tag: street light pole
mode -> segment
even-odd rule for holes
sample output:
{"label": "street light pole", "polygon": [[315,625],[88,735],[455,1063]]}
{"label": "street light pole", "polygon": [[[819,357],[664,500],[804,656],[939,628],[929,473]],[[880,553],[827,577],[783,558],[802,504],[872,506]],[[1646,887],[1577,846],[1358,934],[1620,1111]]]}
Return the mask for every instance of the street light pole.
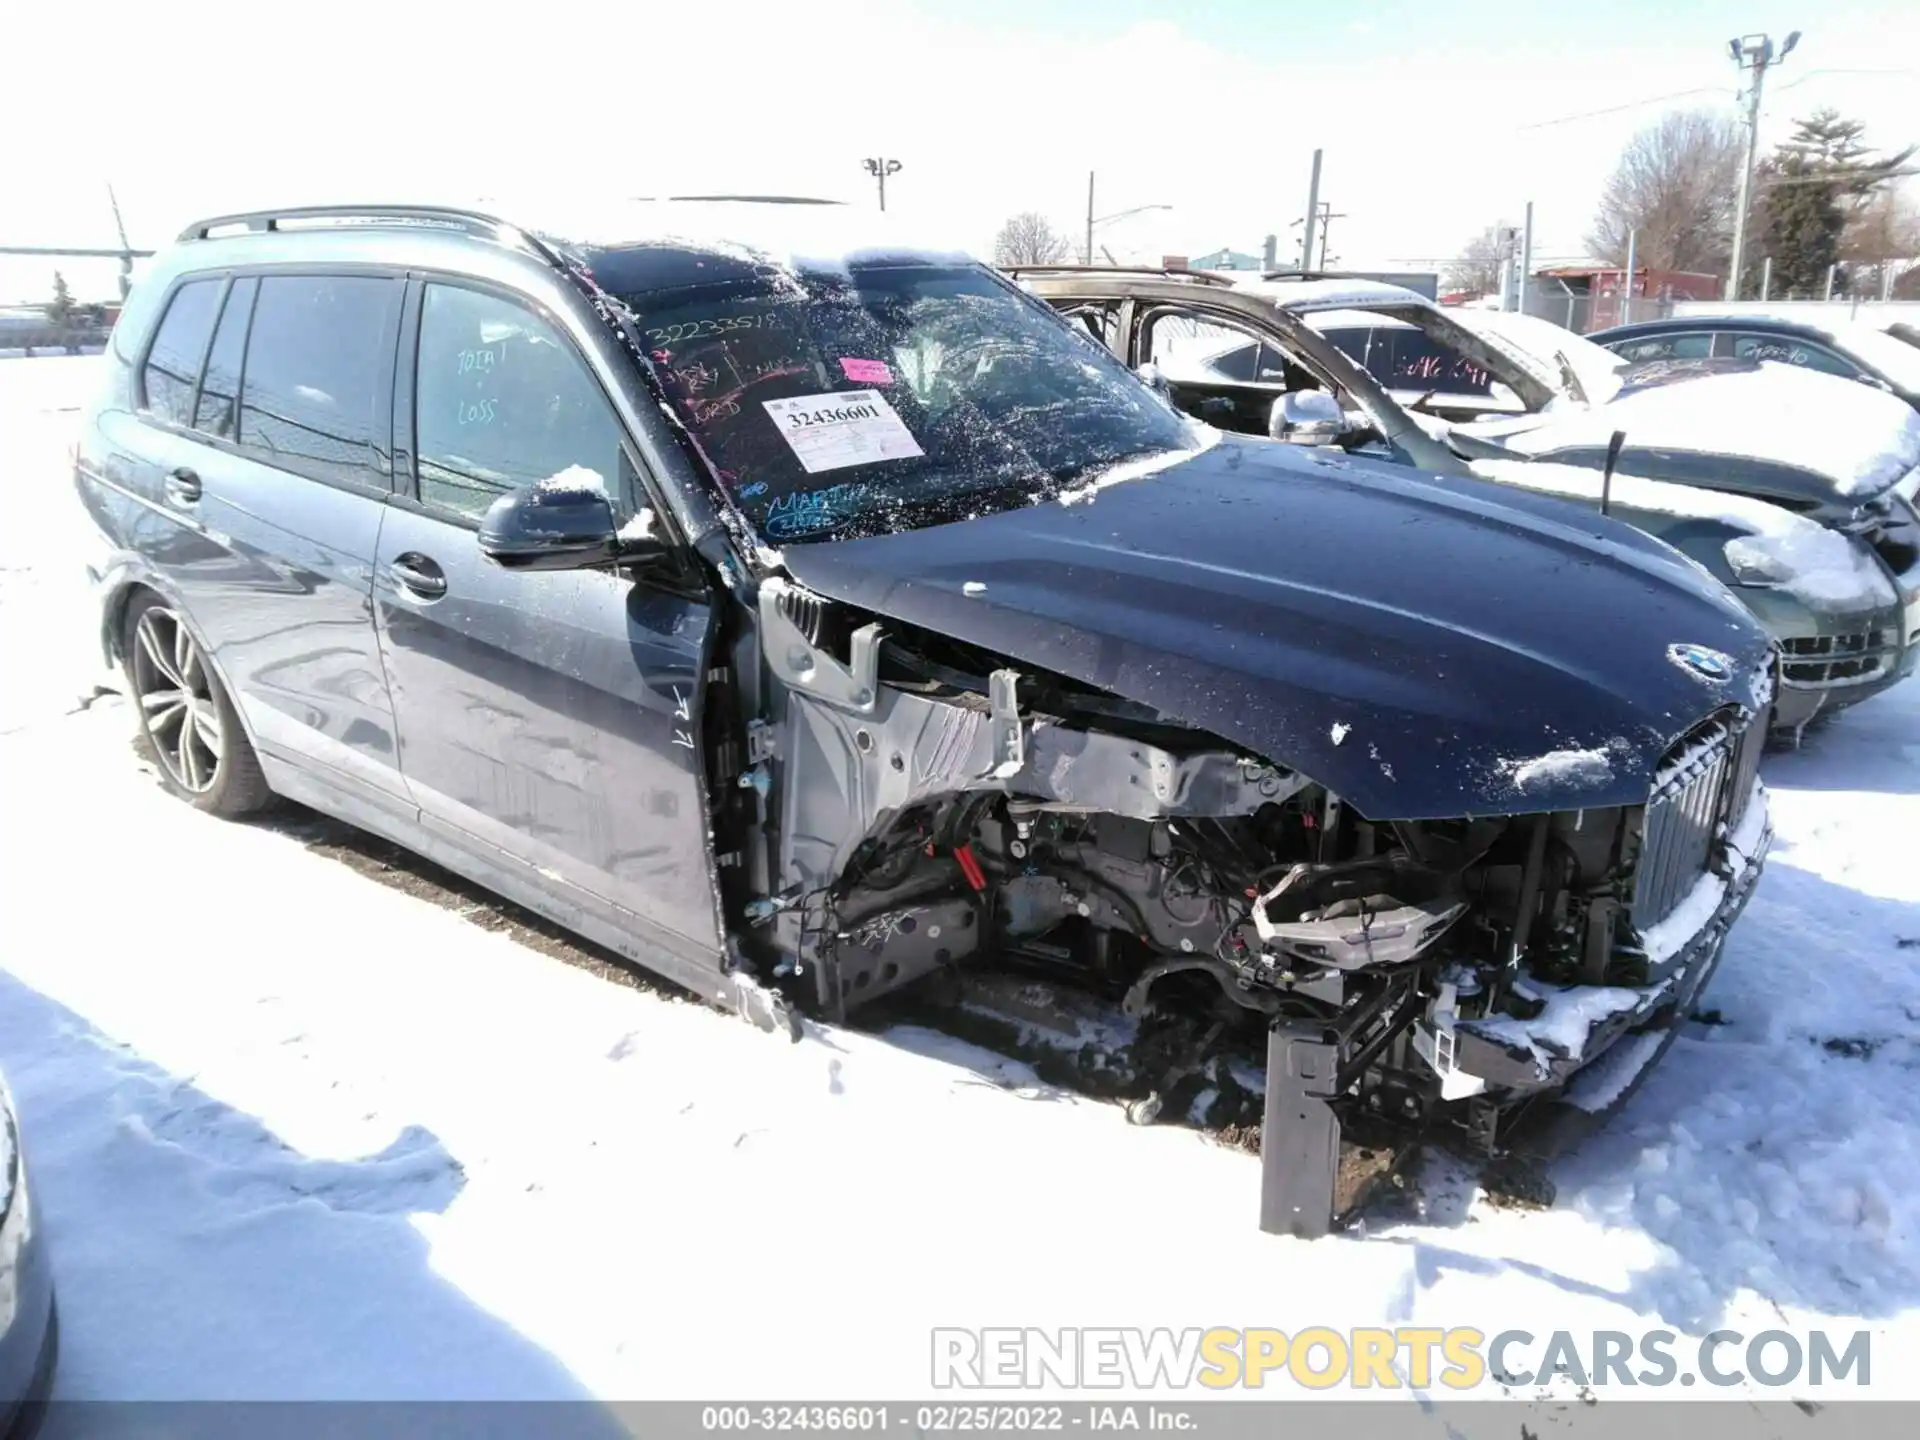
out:
{"label": "street light pole", "polygon": [[1765,34],[1750,35],[1729,41],[1729,53],[1742,70],[1751,69],[1752,78],[1747,93],[1747,145],[1738,196],[1726,299],[1738,300],[1754,171],[1757,159],[1761,102],[1765,74],[1770,67],[1784,59],[1797,44],[1801,32],[1792,31],[1777,54],[1770,36]]}
{"label": "street light pole", "polygon": [[901,161],[884,157],[866,158],[863,163],[867,172],[876,178],[878,190],[879,209],[884,212],[886,208],[886,178],[902,169]]}
{"label": "street light pole", "polygon": [[1090,268],[1093,263],[1093,234],[1095,222],[1094,210],[1095,172],[1090,169],[1088,178],[1085,241],[1083,263]]}
{"label": "street light pole", "polygon": [[1319,191],[1321,178],[1323,151],[1317,148],[1313,153],[1307,202],[1304,221],[1305,231],[1302,248],[1301,270],[1311,272],[1314,268],[1315,229],[1320,210]]}

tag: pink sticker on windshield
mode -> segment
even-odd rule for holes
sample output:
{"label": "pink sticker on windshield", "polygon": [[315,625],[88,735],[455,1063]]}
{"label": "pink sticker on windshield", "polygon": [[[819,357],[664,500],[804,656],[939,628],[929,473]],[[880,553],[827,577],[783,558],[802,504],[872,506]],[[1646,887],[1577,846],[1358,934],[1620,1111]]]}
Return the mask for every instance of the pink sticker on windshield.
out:
{"label": "pink sticker on windshield", "polygon": [[847,379],[858,383],[887,385],[894,381],[890,367],[884,362],[868,359],[843,357],[838,361]]}

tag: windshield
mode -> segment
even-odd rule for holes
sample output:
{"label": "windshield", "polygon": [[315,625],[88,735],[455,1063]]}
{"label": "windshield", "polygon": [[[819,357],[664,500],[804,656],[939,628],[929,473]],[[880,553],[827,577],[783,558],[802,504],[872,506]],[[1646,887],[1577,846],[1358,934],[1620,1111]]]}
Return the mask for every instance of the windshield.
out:
{"label": "windshield", "polygon": [[774,542],[847,538],[968,517],[987,509],[1039,502],[1122,461],[1197,449],[1202,440],[1173,409],[1098,344],[977,266],[856,265],[850,271],[765,274],[751,279],[624,295],[680,418],[692,432],[731,498],[761,535]]}
{"label": "windshield", "polygon": [[1838,332],[1837,337],[1862,360],[1877,370],[1897,387],[1912,394],[1920,394],[1920,349],[1895,336],[1866,324],[1852,324]]}

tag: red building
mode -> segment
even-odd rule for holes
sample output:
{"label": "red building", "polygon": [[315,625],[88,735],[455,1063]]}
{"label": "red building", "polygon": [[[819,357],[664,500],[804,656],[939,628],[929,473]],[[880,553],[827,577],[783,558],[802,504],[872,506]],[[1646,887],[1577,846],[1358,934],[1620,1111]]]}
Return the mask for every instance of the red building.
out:
{"label": "red building", "polygon": [[[1621,304],[1624,267],[1593,266],[1556,267],[1535,272],[1537,280],[1562,282],[1577,296],[1588,297],[1586,331],[1595,331],[1636,319],[1650,319],[1665,315],[1669,303],[1676,300],[1716,300],[1722,298],[1725,281],[1723,276],[1693,272],[1681,272],[1637,266],[1632,275],[1631,297],[1635,302],[1630,315],[1623,312]],[[1643,306],[1636,302],[1649,299],[1658,303]]]}

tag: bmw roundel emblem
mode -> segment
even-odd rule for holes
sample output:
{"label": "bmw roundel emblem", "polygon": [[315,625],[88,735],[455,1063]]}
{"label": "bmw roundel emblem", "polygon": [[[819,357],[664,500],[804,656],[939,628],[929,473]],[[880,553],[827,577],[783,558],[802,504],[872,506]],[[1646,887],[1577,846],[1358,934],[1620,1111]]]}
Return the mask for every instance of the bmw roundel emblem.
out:
{"label": "bmw roundel emblem", "polygon": [[1728,680],[1733,674],[1733,661],[1727,654],[1700,645],[1688,643],[1678,643],[1668,646],[1668,659],[1683,670],[1704,682],[1718,682]]}

